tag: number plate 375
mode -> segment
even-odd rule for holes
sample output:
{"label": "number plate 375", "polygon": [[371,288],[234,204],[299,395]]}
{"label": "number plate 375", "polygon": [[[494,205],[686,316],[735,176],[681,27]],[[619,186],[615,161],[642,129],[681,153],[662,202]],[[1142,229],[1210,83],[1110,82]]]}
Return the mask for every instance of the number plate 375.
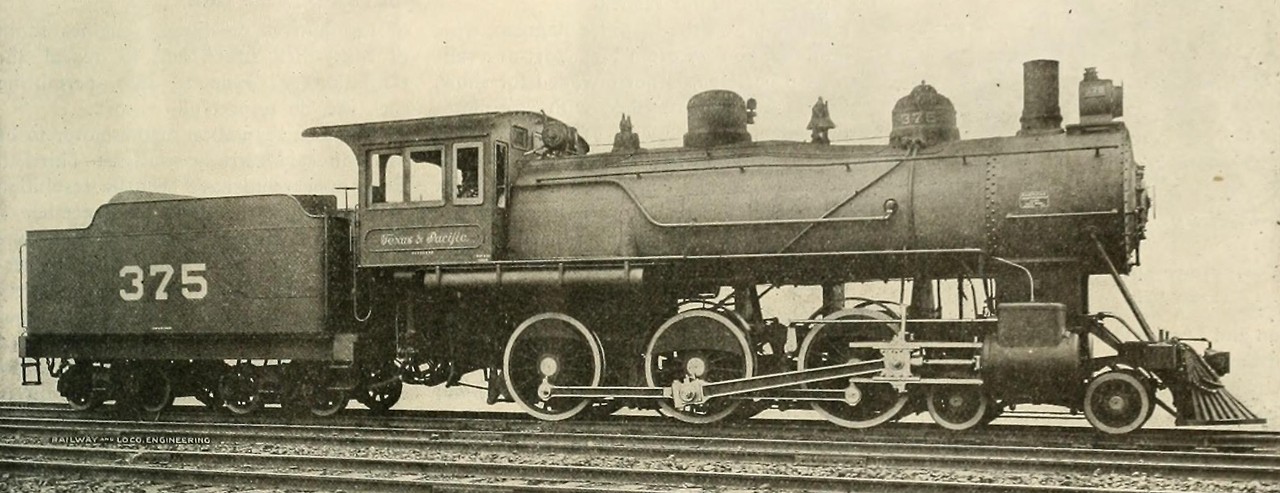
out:
{"label": "number plate 375", "polygon": [[125,301],[139,301],[145,297],[148,291],[152,292],[155,300],[160,301],[169,300],[175,273],[178,275],[179,291],[182,297],[191,300],[203,299],[208,293],[209,286],[204,274],[207,268],[205,263],[190,263],[177,266],[166,264],[154,264],[146,266],[126,265],[119,270],[119,277],[127,281],[127,286],[119,291],[120,298]]}

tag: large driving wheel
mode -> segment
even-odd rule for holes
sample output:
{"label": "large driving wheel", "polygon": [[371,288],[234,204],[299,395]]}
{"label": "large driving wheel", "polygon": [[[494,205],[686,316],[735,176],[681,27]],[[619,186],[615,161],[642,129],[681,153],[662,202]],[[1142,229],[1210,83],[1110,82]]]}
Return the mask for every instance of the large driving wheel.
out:
{"label": "large driving wheel", "polygon": [[1112,371],[1096,377],[1088,386],[1085,394],[1084,411],[1089,422],[1100,431],[1111,434],[1125,434],[1140,428],[1152,414],[1153,408],[1152,389],[1142,378],[1129,371]]}
{"label": "large driving wheel", "polygon": [[[745,332],[746,325],[738,317],[707,309],[695,309],[678,314],[664,323],[651,338],[645,354],[645,377],[649,387],[666,387],[677,381],[684,382],[698,380],[708,383],[749,377],[755,374],[755,359]],[[671,400],[662,400],[659,405],[663,413],[684,422],[699,424],[711,423],[735,414],[744,401],[735,399],[719,398],[700,404],[677,408]]]}
{"label": "large driving wheel", "polygon": [[591,400],[583,398],[556,398],[544,399],[538,392],[544,381],[556,386],[598,386],[602,379],[604,363],[603,350],[597,338],[577,319],[562,313],[548,312],[531,317],[520,324],[509,339],[503,354],[503,374],[510,396],[529,414],[547,421],[567,420],[591,406]]}
{"label": "large driving wheel", "polygon": [[[898,392],[892,385],[879,383],[855,385],[846,380],[835,379],[805,385],[806,388],[838,390],[845,390],[850,397],[847,402],[825,401],[813,401],[810,406],[822,417],[841,426],[858,429],[873,427],[897,418],[908,402],[908,394]],[[816,325],[806,336],[799,351],[798,366],[800,370],[879,359],[883,358],[878,350],[863,348],[849,348],[850,342],[890,341],[896,332],[891,324],[833,324]],[[890,321],[890,317],[878,311],[863,309],[847,309],[836,312],[827,318],[834,320],[881,320]]]}
{"label": "large driving wheel", "polygon": [[929,389],[927,397],[927,407],[930,415],[936,423],[946,429],[958,431],[966,430],[985,423],[992,414],[988,408],[993,405],[983,391],[981,385],[934,385]]}

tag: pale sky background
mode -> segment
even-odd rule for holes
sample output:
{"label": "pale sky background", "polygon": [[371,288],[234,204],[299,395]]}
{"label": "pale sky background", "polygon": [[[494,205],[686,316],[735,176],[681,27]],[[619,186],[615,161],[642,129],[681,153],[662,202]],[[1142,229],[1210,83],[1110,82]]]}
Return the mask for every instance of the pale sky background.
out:
{"label": "pale sky background", "polygon": [[[963,138],[1010,135],[1020,127],[1022,62],[1040,57],[1061,60],[1061,106],[1067,123],[1077,121],[1076,85],[1085,66],[1126,86],[1125,118],[1155,194],[1156,210],[1131,287],[1154,325],[1181,335],[1210,335],[1218,348],[1233,351],[1232,390],[1258,413],[1280,421],[1280,155],[1280,6],[1274,2],[1104,2],[1034,2],[660,3],[512,2],[460,7],[438,3],[192,2],[2,2],[0,10],[0,399],[55,397],[51,384],[37,391],[17,387],[18,249],[26,229],[85,227],[96,208],[120,190],[138,189],[204,196],[282,192],[331,194],[333,187],[355,184],[354,160],[342,143],[298,136],[308,126],[507,109],[544,110],[574,125],[592,144],[609,144],[622,111],[631,114],[637,131],[650,147],[673,145],[685,130],[685,103],[691,94],[710,88],[731,89],[760,101],[754,138],[804,140],[810,107],[819,95],[829,99],[837,139],[888,135],[893,103],[924,79],[954,101]],[[1108,280],[1094,280],[1094,309],[1127,313]]]}

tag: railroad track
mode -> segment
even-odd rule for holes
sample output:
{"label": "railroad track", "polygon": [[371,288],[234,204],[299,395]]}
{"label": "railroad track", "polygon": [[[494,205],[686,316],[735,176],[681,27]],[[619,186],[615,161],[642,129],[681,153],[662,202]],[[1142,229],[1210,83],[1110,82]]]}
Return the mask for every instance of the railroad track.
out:
{"label": "railroad track", "polygon": [[922,469],[979,469],[1008,471],[1090,474],[1139,474],[1237,480],[1264,480],[1280,478],[1280,454],[1118,450],[1033,446],[1008,446],[866,441],[616,434],[438,429],[418,429],[277,424],[153,422],[35,418],[0,418],[0,431],[19,436],[38,436],[53,441],[93,444],[130,444],[139,439],[195,440],[199,443],[234,444],[270,443],[275,446],[302,446],[323,449],[338,447],[437,451],[458,454],[495,453],[562,454],[580,456],[603,456],[684,461],[723,461],[810,466],[888,467]]}
{"label": "railroad track", "polygon": [[[1203,447],[1275,450],[1279,435],[1270,433],[1194,430],[1147,430],[1134,442],[1119,441],[1081,428],[1010,426],[959,434],[908,424],[897,424],[878,433],[841,431],[837,434],[811,421],[757,420],[728,427],[675,427],[660,418],[635,417],[564,423],[546,423],[501,413],[466,413],[402,411],[379,417],[353,410],[335,419],[309,419],[272,410],[244,420],[196,407],[177,407],[163,416],[167,421],[118,420],[119,412],[77,413],[58,403],[0,403],[0,429],[7,435],[46,438],[39,444],[10,444],[0,455],[11,458],[0,469],[17,473],[182,483],[330,490],[397,491],[426,488],[435,491],[664,491],[674,486],[825,491],[1117,491],[1116,482],[1100,488],[1035,486],[1033,480],[1009,485],[1008,474],[1079,475],[1073,484],[1091,484],[1089,477],[1190,478],[1155,486],[1206,480],[1222,491],[1280,490],[1280,455],[1262,452],[1249,454],[1204,452]],[[476,454],[539,457],[605,457],[660,464],[658,469],[589,467],[474,461]],[[149,450],[119,437],[200,437],[237,453],[198,453],[175,450]],[[446,459],[388,463],[382,458],[350,459],[361,449],[403,452],[429,450],[450,456]],[[809,475],[732,472],[704,478],[718,461],[752,471],[752,464],[818,470]],[[244,454],[265,443],[312,449],[279,463],[276,455]],[[51,447],[48,438],[97,437],[93,447]],[[889,470],[896,479],[840,477]],[[1119,450],[1114,448],[1153,445],[1183,451]],[[225,469],[236,459],[266,470]],[[956,481],[974,470],[1000,473]],[[322,456],[338,448],[354,451],[335,458]],[[528,470],[553,470],[560,476],[535,475]],[[461,474],[445,465],[485,471]],[[902,479],[906,477],[931,477],[927,483]],[[1226,490],[1213,481],[1234,481]],[[347,471],[337,478],[323,470]],[[690,465],[710,470],[676,470]],[[108,447],[127,442],[126,450]],[[165,467],[143,464],[157,460]],[[224,467],[208,470],[207,463]]]}
{"label": "railroad track", "polygon": [[[977,482],[932,481],[783,474],[661,470],[609,467],[509,464],[445,461],[425,461],[319,456],[245,454],[72,447],[0,445],[0,469],[11,473],[77,475],[135,481],[140,480],[185,483],[301,489],[375,491],[429,490],[434,491],[656,491],[639,485],[671,487],[730,488],[763,490],[922,492],[1082,493],[1160,491]],[[244,470],[246,463],[260,470]],[[335,471],[359,471],[355,473],[331,473]]]}
{"label": "railroad track", "polygon": [[468,430],[654,435],[675,433],[680,435],[714,438],[739,438],[762,437],[796,440],[826,440],[834,435],[846,440],[864,442],[910,442],[948,444],[1077,447],[1105,449],[1166,450],[1212,449],[1229,452],[1259,451],[1280,453],[1280,432],[1230,430],[1226,429],[1147,429],[1123,436],[1104,435],[1086,427],[997,425],[961,433],[950,432],[925,423],[895,423],[868,430],[847,430],[812,420],[758,419],[747,422],[706,426],[686,426],[658,416],[616,416],[603,419],[550,423],[535,420],[523,414],[482,412],[396,411],[381,416],[361,410],[349,410],[342,415],[329,418],[315,418],[288,413],[272,408],[250,417],[233,417],[198,406],[177,406],[160,416],[126,415],[108,410],[92,413],[78,413],[59,403],[0,402],[0,417],[61,418],[84,420],[119,420],[166,421],[207,424],[219,423],[270,424],[297,423],[331,427],[378,427],[407,429]]}

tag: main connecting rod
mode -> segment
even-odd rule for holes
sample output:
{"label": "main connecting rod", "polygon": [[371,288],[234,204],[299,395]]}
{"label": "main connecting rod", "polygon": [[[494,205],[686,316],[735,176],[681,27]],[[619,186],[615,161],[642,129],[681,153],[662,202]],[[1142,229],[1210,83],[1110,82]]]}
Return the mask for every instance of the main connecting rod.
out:
{"label": "main connecting rod", "polygon": [[[705,382],[698,380],[685,383],[674,381],[672,387],[588,387],[554,386],[544,382],[538,391],[543,399],[563,397],[658,399],[671,398],[681,405],[702,403],[712,398],[748,394],[833,379],[865,377],[883,372],[885,361],[879,359],[839,364],[835,365],[717,382]],[[839,400],[843,395],[843,391],[834,392],[821,389],[795,389],[785,392],[800,399]]]}

